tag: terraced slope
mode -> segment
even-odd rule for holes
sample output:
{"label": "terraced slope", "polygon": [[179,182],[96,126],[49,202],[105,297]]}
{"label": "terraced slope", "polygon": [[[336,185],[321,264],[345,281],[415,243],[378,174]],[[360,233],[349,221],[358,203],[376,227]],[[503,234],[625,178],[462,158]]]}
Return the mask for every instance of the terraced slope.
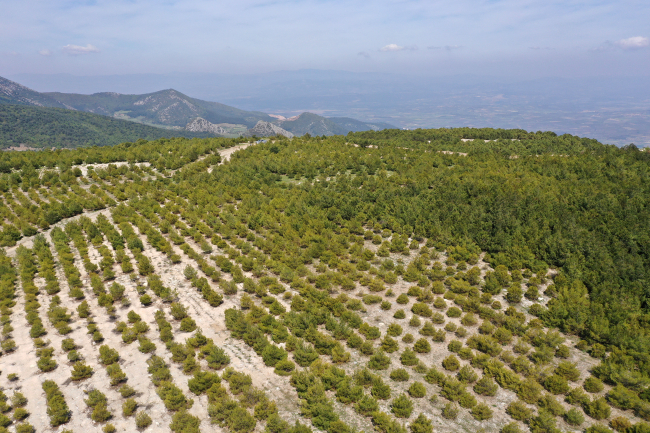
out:
{"label": "terraced slope", "polygon": [[[418,235],[392,221],[375,220],[372,205],[358,211],[349,191],[349,202],[337,205],[334,188],[379,195],[378,183],[390,181],[409,189],[403,168],[428,155],[451,163],[439,169],[449,171],[471,156],[393,149],[355,147],[338,137],[332,140],[278,140],[252,146],[227,139],[165,140],[58,153],[62,169],[33,168],[20,171],[20,185],[11,173],[0,178],[3,253],[0,257],[3,333],[0,385],[8,398],[1,422],[39,431],[127,431],[338,432],[367,431],[394,432],[521,431],[544,432],[577,430],[604,431],[606,425],[642,427],[649,406],[621,384],[603,383],[601,363],[608,351],[547,327],[541,318],[563,289],[562,272],[537,260],[531,267],[507,269],[475,245]],[[347,172],[338,168],[356,160],[370,167],[384,155],[393,170]],[[620,396],[637,401],[631,408]],[[35,154],[13,158],[48,158]],[[305,162],[295,166],[291,154]]]}

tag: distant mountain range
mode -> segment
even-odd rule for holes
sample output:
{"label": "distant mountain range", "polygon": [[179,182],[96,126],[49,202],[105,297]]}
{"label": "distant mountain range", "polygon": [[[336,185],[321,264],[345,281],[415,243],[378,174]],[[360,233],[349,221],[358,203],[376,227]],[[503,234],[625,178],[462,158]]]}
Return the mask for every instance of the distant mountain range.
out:
{"label": "distant mountain range", "polygon": [[631,143],[650,147],[650,74],[622,76],[542,77],[544,71],[536,71],[531,74],[506,68],[494,77],[480,70],[472,74],[437,75],[441,72],[434,68],[422,74],[408,70],[398,73],[359,72],[305,69],[237,74],[221,73],[158,73],[107,75],[35,74],[18,74],[7,77],[39,91],[57,90],[61,92],[90,94],[108,89],[125,94],[153,92],[162,89],[173,88],[194,98],[219,102],[246,110],[254,110],[291,117],[306,111],[329,117],[347,117],[374,123],[387,122],[400,128],[483,127],[550,131],[594,138],[604,143],[623,145]]}
{"label": "distant mountain range", "polygon": [[[300,135],[335,135],[367,130],[376,130],[394,127],[385,123],[370,123],[343,117],[326,118],[312,113],[306,113],[287,119],[280,116],[271,116],[263,112],[242,110],[223,104],[192,98],[172,89],[139,95],[131,95],[108,92],[97,93],[89,95],[53,92],[43,93],[35,91],[10,80],[0,77],[0,105],[18,105],[38,107],[46,110],[30,111],[11,109],[11,117],[15,120],[22,112],[29,116],[32,126],[39,131],[39,143],[23,143],[28,144],[39,144],[48,135],[46,119],[56,119],[56,126],[51,133],[61,134],[60,126],[64,124],[76,124],[86,122],[85,126],[74,127],[79,130],[109,131],[122,124],[113,122],[100,127],[101,119],[75,115],[74,112],[84,112],[119,120],[139,123],[152,129],[141,129],[142,137],[163,136],[215,136],[234,137],[242,135],[259,135],[260,131],[270,131],[287,136]],[[11,128],[12,124],[7,122],[8,111],[5,107],[2,111],[5,118],[3,128]],[[100,140],[101,133],[88,139],[89,143]],[[22,129],[21,139],[26,139],[30,133]],[[67,140],[76,143],[87,138],[84,133],[79,140]],[[47,109],[61,109],[46,115]],[[39,123],[37,113],[42,114],[43,120]],[[136,133],[136,129],[129,127],[130,133]],[[66,114],[70,116],[69,120],[64,120]],[[5,131],[6,135],[11,135],[10,131]]]}

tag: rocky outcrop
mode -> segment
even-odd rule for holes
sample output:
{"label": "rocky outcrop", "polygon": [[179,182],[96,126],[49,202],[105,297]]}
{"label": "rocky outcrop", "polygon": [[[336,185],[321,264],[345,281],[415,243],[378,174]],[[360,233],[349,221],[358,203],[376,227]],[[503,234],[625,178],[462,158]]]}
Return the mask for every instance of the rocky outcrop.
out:
{"label": "rocky outcrop", "polygon": [[186,125],[185,130],[193,132],[208,132],[219,135],[223,135],[228,132],[222,127],[220,125],[214,124],[200,117],[197,117]]}
{"label": "rocky outcrop", "polygon": [[280,127],[269,122],[263,121],[258,121],[256,125],[252,128],[249,129],[242,135],[247,136],[268,137],[272,136],[281,135],[291,139],[294,135],[290,132]]}

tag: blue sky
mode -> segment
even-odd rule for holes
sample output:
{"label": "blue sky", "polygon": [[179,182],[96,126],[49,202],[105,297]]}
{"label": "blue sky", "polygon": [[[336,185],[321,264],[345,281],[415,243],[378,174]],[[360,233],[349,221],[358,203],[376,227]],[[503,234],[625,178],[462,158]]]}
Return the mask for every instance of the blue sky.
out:
{"label": "blue sky", "polygon": [[192,72],[240,73],[310,68],[373,72],[400,72],[437,75],[464,73],[523,76],[650,75],[650,1],[505,0],[405,1],[311,0],[241,0],[234,2],[195,0],[180,1],[138,0],[24,0],[18,1],[0,0],[0,75],[27,73],[70,73],[80,75]]}

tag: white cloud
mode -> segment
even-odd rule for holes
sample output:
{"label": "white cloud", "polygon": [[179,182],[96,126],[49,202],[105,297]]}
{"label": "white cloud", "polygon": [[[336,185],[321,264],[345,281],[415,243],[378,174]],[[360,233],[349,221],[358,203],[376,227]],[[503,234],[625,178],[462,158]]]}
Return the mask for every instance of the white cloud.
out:
{"label": "white cloud", "polygon": [[400,46],[396,44],[389,44],[379,49],[381,50],[378,51],[385,52],[391,52],[408,50],[413,51],[417,50],[417,46],[416,45],[406,46]]}
{"label": "white cloud", "polygon": [[650,40],[648,37],[636,36],[625,39],[622,39],[615,42],[617,46],[623,49],[635,49],[644,48],[650,46]]}
{"label": "white cloud", "polygon": [[98,53],[100,49],[90,44],[85,45],[87,46],[81,46],[69,44],[63,47],[62,50],[66,53],[72,55],[77,55],[93,53]]}
{"label": "white cloud", "polygon": [[39,50],[38,53],[43,56],[49,56],[53,53],[50,50],[46,49],[41,49],[43,50]]}
{"label": "white cloud", "polygon": [[398,44],[388,44],[380,49],[380,51],[385,52],[396,51],[400,51],[405,50],[405,47],[397,45]]}

